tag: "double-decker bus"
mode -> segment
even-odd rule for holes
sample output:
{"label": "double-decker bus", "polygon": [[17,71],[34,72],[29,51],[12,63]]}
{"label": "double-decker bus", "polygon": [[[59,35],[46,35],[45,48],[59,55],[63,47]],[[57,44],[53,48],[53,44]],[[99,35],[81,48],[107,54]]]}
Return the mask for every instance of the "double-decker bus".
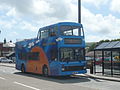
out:
{"label": "double-decker bus", "polygon": [[23,72],[30,72],[39,74],[43,74],[45,76],[61,76],[77,74],[82,74],[86,73],[86,69],[85,52],[85,44],[84,33],[82,24],[71,22],[62,22],[55,24],[44,27],[39,29],[38,33],[36,38],[32,39],[24,39],[26,40],[16,42],[16,48],[15,46],[16,56],[16,69],[20,70]]}

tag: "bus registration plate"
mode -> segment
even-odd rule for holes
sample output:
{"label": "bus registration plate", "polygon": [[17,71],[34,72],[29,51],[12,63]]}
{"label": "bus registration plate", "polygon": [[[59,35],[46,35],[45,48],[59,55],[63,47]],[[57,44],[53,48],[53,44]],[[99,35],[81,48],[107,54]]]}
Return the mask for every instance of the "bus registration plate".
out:
{"label": "bus registration plate", "polygon": [[71,74],[78,74],[78,72],[74,72]]}

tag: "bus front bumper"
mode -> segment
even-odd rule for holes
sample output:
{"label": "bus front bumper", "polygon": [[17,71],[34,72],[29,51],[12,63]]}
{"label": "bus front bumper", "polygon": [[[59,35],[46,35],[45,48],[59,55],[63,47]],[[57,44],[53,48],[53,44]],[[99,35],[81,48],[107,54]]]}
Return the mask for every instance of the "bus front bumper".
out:
{"label": "bus front bumper", "polygon": [[87,72],[86,68],[85,70],[75,71],[68,71],[60,72],[59,75],[60,76],[72,75],[79,74],[83,74],[87,73]]}

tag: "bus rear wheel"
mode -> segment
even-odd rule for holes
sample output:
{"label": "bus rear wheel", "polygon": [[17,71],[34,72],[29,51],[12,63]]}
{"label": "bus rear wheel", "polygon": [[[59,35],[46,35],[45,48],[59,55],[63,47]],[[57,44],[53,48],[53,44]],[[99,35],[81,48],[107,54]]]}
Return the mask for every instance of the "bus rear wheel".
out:
{"label": "bus rear wheel", "polygon": [[43,74],[46,78],[48,75],[48,68],[49,67],[45,66],[43,68]]}
{"label": "bus rear wheel", "polygon": [[25,70],[24,63],[23,65],[22,63],[21,70],[24,74]]}

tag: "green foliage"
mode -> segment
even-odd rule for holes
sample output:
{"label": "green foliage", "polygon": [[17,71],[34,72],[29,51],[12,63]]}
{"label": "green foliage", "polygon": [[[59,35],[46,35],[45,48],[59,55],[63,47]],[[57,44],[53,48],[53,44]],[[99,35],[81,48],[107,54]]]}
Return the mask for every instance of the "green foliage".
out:
{"label": "green foliage", "polygon": [[97,44],[98,43],[94,43],[89,47],[88,52],[91,51],[93,51]]}
{"label": "green foliage", "polygon": [[112,39],[114,40],[110,40],[113,41],[120,41],[120,39]]}
{"label": "green foliage", "polygon": [[106,39],[108,40],[102,40],[97,43],[100,44],[104,42],[110,42],[110,40]]}

